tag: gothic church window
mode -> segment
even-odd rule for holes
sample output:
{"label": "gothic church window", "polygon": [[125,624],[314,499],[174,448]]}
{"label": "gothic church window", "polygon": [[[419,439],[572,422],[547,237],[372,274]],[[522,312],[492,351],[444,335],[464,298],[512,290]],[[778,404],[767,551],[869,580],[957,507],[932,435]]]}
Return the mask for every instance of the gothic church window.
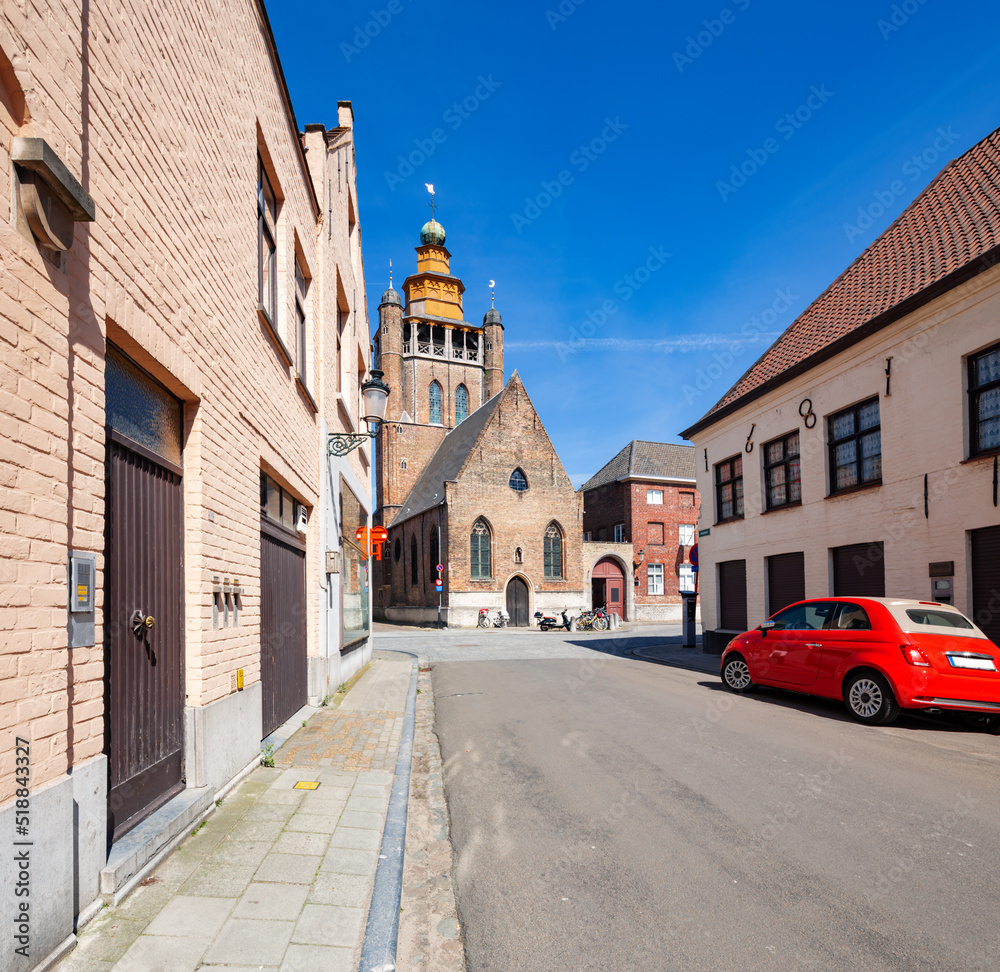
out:
{"label": "gothic church window", "polygon": [[419,573],[418,556],[416,536],[412,534],[411,539],[410,563],[411,571],[411,585],[417,585],[419,578]]}
{"label": "gothic church window", "polygon": [[523,492],[527,490],[528,486],[526,478],[523,472],[520,468],[516,468],[511,474],[509,481],[509,485],[511,489],[517,492]]}
{"label": "gothic church window", "polygon": [[555,523],[551,523],[545,531],[544,540],[544,574],[546,578],[554,579],[563,578],[563,542],[561,532]]}
{"label": "gothic church window", "polygon": [[401,543],[398,536],[395,541],[394,548],[394,561],[399,562],[401,556],[402,550]]}
{"label": "gothic church window", "polygon": [[456,390],[455,415],[455,421],[456,425],[461,423],[467,417],[468,411],[468,393],[466,387],[460,384]]}
{"label": "gothic church window", "polygon": [[429,391],[429,422],[432,424],[442,424],[442,391],[441,386],[437,381],[433,381],[430,386]]}
{"label": "gothic church window", "polygon": [[489,578],[491,574],[490,553],[490,532],[484,521],[480,519],[474,523],[471,534],[470,567],[470,577],[475,578]]}

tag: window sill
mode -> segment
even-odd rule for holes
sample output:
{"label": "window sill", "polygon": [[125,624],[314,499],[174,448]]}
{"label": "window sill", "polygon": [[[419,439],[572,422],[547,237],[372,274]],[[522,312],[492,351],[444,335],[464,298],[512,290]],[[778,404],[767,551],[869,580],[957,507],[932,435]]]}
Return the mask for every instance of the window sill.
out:
{"label": "window sill", "polygon": [[979,461],[992,459],[1000,455],[1000,448],[996,448],[978,453],[963,460],[958,464],[963,465],[973,463]]}
{"label": "window sill", "polygon": [[469,580],[470,583],[495,583],[495,578],[491,577],[470,577]]}
{"label": "window sill", "polygon": [[746,517],[743,515],[739,515],[722,520],[717,520],[712,526],[718,526],[743,521]]}
{"label": "window sill", "polygon": [[314,413],[318,413],[318,406],[313,396],[299,374],[295,376],[296,383],[300,391],[306,399]]}
{"label": "window sill", "polygon": [[861,492],[878,488],[882,486],[882,480],[875,482],[867,483],[852,487],[847,488],[833,492],[827,494],[826,499],[832,499]]}
{"label": "window sill", "polygon": [[262,304],[259,303],[257,308],[258,316],[278,350],[286,366],[291,367],[293,362],[288,349],[281,338],[269,314]]}
{"label": "window sill", "polygon": [[771,507],[763,511],[761,515],[765,515],[778,512],[789,509],[798,508],[802,506],[801,499],[797,501],[793,502]]}

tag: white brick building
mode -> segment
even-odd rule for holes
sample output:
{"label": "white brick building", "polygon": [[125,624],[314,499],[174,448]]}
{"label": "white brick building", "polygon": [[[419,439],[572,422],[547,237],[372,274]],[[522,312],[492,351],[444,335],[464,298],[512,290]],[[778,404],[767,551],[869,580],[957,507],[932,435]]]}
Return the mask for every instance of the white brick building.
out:
{"label": "white brick building", "polygon": [[903,214],[779,338],[707,415],[682,434],[697,446],[697,477],[702,498],[700,591],[707,644],[720,649],[735,631],[754,626],[784,605],[805,597],[872,594],[948,601],[971,615],[993,640],[1000,642],[1000,515],[997,479],[1000,431],[1000,133],[996,131],[946,167]]}

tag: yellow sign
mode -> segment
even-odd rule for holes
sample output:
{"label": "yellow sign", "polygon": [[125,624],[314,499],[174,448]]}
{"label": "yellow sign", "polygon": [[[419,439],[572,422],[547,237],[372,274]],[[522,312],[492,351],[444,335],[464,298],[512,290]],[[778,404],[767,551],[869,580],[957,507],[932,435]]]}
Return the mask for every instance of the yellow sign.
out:
{"label": "yellow sign", "polygon": [[300,781],[295,784],[293,788],[308,790],[316,790],[320,784],[319,782],[307,781]]}
{"label": "yellow sign", "polygon": [[236,674],[237,680],[237,689],[241,691],[244,689],[244,669],[238,669]]}

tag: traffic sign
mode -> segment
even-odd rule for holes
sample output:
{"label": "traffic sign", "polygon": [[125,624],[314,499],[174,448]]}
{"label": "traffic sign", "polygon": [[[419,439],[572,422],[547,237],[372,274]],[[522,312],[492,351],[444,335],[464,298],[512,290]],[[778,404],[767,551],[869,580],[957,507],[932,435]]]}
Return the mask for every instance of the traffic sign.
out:
{"label": "traffic sign", "polygon": [[437,572],[440,573],[443,571],[443,565],[439,563],[436,567]]}
{"label": "traffic sign", "polygon": [[698,545],[696,544],[691,547],[689,554],[689,561],[691,565],[698,566]]}

